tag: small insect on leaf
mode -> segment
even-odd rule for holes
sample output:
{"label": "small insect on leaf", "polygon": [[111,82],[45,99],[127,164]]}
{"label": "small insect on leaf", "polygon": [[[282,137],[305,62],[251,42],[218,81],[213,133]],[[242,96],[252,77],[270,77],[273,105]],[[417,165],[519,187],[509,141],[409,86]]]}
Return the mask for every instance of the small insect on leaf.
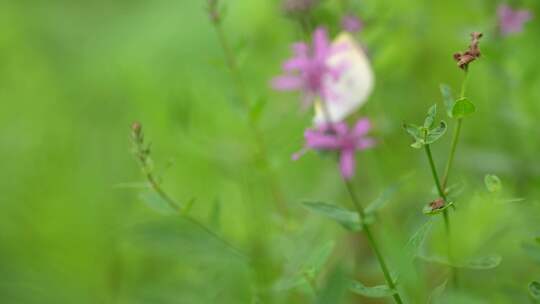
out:
{"label": "small insect on leaf", "polygon": [[493,174],[486,174],[484,178],[484,182],[486,187],[489,192],[493,193],[500,192],[502,189],[502,183],[499,177]]}
{"label": "small insect on leaf", "polygon": [[453,106],[452,111],[452,117],[457,118],[462,118],[467,116],[475,112],[476,108],[472,102],[471,102],[466,98],[462,98],[457,100]]}
{"label": "small insect on leaf", "polygon": [[540,282],[536,281],[531,281],[533,282],[529,283],[528,289],[531,296],[534,300],[540,300]]}

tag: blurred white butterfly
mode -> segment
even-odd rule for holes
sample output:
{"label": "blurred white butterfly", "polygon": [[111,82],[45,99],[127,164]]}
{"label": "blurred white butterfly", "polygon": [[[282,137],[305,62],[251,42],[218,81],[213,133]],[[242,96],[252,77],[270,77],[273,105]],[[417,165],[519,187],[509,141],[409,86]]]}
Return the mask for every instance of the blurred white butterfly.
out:
{"label": "blurred white butterfly", "polygon": [[[367,56],[361,47],[349,33],[343,32],[332,43],[333,46],[339,47],[341,51],[337,52],[329,58],[327,64],[335,67],[344,66],[341,74],[338,80],[329,80],[327,84],[329,89],[335,97],[333,100],[326,103],[326,107],[332,122],[340,122],[363,105],[368,99],[374,87],[374,74]],[[327,123],[328,115],[325,115],[319,100],[316,102],[314,123],[318,126]]]}

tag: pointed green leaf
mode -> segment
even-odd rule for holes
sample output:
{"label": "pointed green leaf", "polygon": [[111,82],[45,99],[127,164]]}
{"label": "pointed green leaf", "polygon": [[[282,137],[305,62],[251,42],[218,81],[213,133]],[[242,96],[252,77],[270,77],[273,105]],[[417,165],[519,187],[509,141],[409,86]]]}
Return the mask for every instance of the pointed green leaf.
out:
{"label": "pointed green leaf", "polygon": [[359,294],[366,297],[373,298],[378,298],[389,297],[395,294],[396,292],[395,290],[390,288],[386,285],[381,285],[370,287],[365,286],[365,285],[358,281],[351,281],[349,287],[352,292]]}
{"label": "pointed green leaf", "polygon": [[467,116],[475,112],[476,108],[472,102],[471,102],[466,98],[461,98],[456,101],[452,109],[452,116],[455,118],[462,118]]}
{"label": "pointed green leaf", "polygon": [[458,268],[477,270],[486,270],[495,268],[502,262],[502,257],[498,255],[492,255],[484,257],[474,258],[465,263],[453,263],[449,261],[446,257],[438,256],[429,256],[421,254],[417,256],[427,262],[440,264]]}
{"label": "pointed green leaf", "polygon": [[496,267],[501,263],[502,259],[502,257],[498,255],[493,255],[489,256],[472,259],[467,263],[462,266],[462,268],[473,269],[478,269],[483,270],[492,269]]}
{"label": "pointed green leaf", "polygon": [[403,182],[398,182],[391,185],[387,188],[372,202],[366,207],[365,212],[368,213],[373,213],[379,210],[385,206],[397,192],[400,187],[401,187],[402,183]]}
{"label": "pointed green leaf", "polygon": [[411,143],[411,147],[415,148],[416,149],[421,149],[424,145],[425,144],[421,141],[418,141],[414,142],[412,145]]}
{"label": "pointed green leaf", "polygon": [[421,251],[426,238],[430,231],[433,223],[434,222],[430,219],[423,224],[412,236],[408,241],[405,248],[408,254],[412,257],[419,255]]}
{"label": "pointed green leaf", "polygon": [[427,117],[425,119],[424,124],[424,128],[429,129],[431,129],[433,127],[437,111],[437,106],[435,103],[428,111]]}
{"label": "pointed green leaf", "polygon": [[487,174],[486,176],[485,174],[484,182],[487,189],[490,193],[500,192],[502,188],[502,184],[500,179],[498,176],[491,174]]}
{"label": "pointed green leaf", "polygon": [[333,304],[344,303],[344,299],[347,295],[347,289],[348,279],[345,274],[345,271],[339,266],[328,275],[324,277],[326,277],[325,283],[320,289],[317,293],[317,297],[316,304],[327,304],[331,303]]}
{"label": "pointed green leaf", "polygon": [[443,121],[441,121],[438,127],[429,131],[425,140],[425,143],[428,144],[432,144],[444,135],[447,129],[447,126],[445,122]]}
{"label": "pointed green leaf", "polygon": [[447,115],[451,118],[452,118],[452,109],[455,103],[455,100],[453,96],[451,88],[447,85],[446,84],[442,84],[440,85],[440,89],[443,99],[443,100],[446,110]]}
{"label": "pointed green leaf", "polygon": [[540,300],[540,282],[536,281],[532,281],[528,286],[529,292],[532,298],[536,300]]}
{"label": "pointed green leaf", "polygon": [[448,281],[449,280],[445,280],[444,282],[435,288],[434,288],[432,293],[430,295],[428,303],[434,303],[435,300],[441,297],[446,288]]}
{"label": "pointed green leaf", "polygon": [[357,213],[348,210],[335,205],[325,203],[321,202],[304,202],[303,205],[312,211],[319,214],[336,221],[340,224],[345,228],[349,230],[355,231],[359,231],[361,228],[361,223],[358,217]]}
{"label": "pointed green leaf", "polygon": [[309,277],[316,278],[316,277],[328,260],[333,250],[334,246],[334,242],[331,241],[324,244],[313,252],[308,258],[306,262],[303,266],[301,272],[308,275]]}
{"label": "pointed green leaf", "polygon": [[422,130],[421,132],[421,127],[417,126],[418,125],[405,123],[404,122],[403,127],[414,139],[422,139],[423,137]]}
{"label": "pointed green leaf", "polygon": [[139,195],[139,196],[142,201],[149,207],[155,211],[162,214],[166,215],[170,215],[176,213],[176,211],[172,208],[168,202],[155,192],[144,192]]}

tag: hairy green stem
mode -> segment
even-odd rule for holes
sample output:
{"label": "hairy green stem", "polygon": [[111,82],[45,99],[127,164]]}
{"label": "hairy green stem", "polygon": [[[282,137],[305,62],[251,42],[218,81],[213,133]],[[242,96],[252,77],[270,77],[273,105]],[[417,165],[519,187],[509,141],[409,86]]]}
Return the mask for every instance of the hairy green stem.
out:
{"label": "hairy green stem", "polygon": [[217,33],[219,41],[223,51],[227,67],[231,75],[235,89],[241,101],[248,118],[248,126],[254,138],[257,149],[257,157],[264,171],[266,172],[269,183],[270,190],[278,211],[282,216],[288,216],[288,209],[286,205],[284,196],[275,174],[270,165],[266,145],[263,139],[262,133],[257,123],[249,113],[251,108],[238,67],[235,56],[230,47],[220,22],[212,22]]}

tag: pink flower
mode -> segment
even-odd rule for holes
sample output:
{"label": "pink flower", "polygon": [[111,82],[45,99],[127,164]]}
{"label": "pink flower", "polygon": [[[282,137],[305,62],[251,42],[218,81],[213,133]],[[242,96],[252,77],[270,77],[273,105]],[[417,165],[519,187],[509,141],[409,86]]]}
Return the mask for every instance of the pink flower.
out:
{"label": "pink flower", "polygon": [[519,33],[523,31],[524,23],[532,19],[532,13],[528,10],[513,10],[509,5],[503,4],[498,6],[497,12],[499,23],[500,30],[503,35],[507,35],[515,33]]}
{"label": "pink flower", "polygon": [[328,60],[333,55],[339,51],[339,47],[332,46],[329,41],[325,28],[317,28],[313,35],[313,46],[310,48],[306,43],[300,42],[293,44],[294,57],[286,61],[283,65],[284,75],[278,76],[272,80],[272,87],[277,90],[288,91],[299,90],[303,92],[303,100],[305,105],[310,105],[317,96],[328,102],[336,98],[328,88],[328,81],[338,81],[343,69],[343,66],[330,66]]}
{"label": "pink flower", "polygon": [[304,135],[306,142],[305,148],[293,155],[293,160],[297,160],[301,156],[309,149],[321,151],[338,151],[340,155],[340,169],[342,176],[346,179],[350,179],[354,176],[355,166],[355,152],[358,150],[364,150],[374,146],[374,140],[365,136],[371,128],[371,123],[366,117],[357,121],[353,128],[349,129],[346,123],[339,123],[322,126],[316,129],[310,129],[306,130]]}
{"label": "pink flower", "polygon": [[350,14],[346,14],[348,15],[344,15],[341,19],[341,26],[344,30],[349,32],[351,33],[355,33],[361,31],[363,27],[363,23],[359,18],[354,15]]}

